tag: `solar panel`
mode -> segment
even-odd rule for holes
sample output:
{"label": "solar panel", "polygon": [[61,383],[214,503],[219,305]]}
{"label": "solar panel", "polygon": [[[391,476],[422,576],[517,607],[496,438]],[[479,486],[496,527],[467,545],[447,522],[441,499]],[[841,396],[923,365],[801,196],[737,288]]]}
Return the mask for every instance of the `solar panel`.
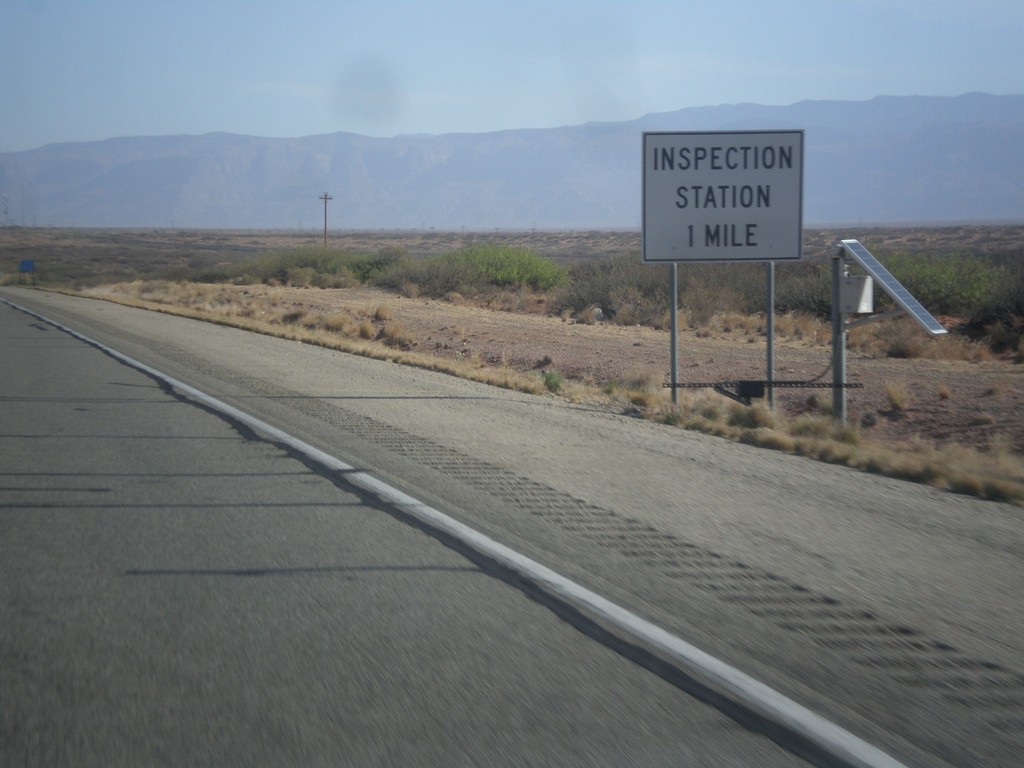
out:
{"label": "solar panel", "polygon": [[849,255],[875,279],[897,304],[911,316],[928,332],[934,335],[944,334],[948,332],[925,308],[860,242],[854,239],[840,241],[843,247]]}

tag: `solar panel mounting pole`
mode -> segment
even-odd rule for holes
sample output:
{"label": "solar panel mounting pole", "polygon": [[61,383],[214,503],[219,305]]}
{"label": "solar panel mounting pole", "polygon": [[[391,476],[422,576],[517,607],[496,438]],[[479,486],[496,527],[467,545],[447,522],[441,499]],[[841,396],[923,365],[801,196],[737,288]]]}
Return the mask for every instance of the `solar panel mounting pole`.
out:
{"label": "solar panel mounting pole", "polygon": [[326,192],[318,198],[324,201],[324,247],[326,251],[328,242],[327,239],[328,234],[327,215],[327,207],[328,201],[334,199]]}
{"label": "solar panel mounting pole", "polygon": [[833,255],[832,270],[832,327],[833,365],[833,416],[835,421],[843,426],[846,422],[846,329],[840,299],[841,280],[845,272],[845,264],[842,245]]}

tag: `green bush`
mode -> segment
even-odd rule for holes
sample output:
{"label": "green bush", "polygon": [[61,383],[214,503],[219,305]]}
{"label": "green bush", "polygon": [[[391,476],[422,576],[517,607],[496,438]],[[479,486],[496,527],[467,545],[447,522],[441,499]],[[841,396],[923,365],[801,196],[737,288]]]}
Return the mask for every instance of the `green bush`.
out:
{"label": "green bush", "polygon": [[[571,267],[569,284],[555,297],[554,304],[559,310],[569,309],[578,314],[590,307],[600,307],[617,323],[661,326],[670,307],[670,265],[643,263],[639,254],[624,254],[610,259],[580,262]],[[763,311],[765,303],[765,268],[759,264],[680,264],[677,269],[680,308],[687,313],[691,325],[703,325],[717,312],[730,311],[748,314]]]}
{"label": "green bush", "polygon": [[680,265],[678,271],[680,301],[694,324],[704,324],[714,313],[727,311],[751,314],[762,312],[765,307],[766,283],[766,272],[763,264],[737,263],[699,263]]}
{"label": "green bush", "polygon": [[1002,279],[989,295],[987,301],[982,301],[970,316],[972,321],[980,325],[1002,322],[1010,326],[1020,327],[1024,322],[1024,258],[1018,256],[994,258],[992,264],[1001,271]]}
{"label": "green bush", "polygon": [[290,284],[299,286],[338,287],[356,282],[366,282],[404,258],[404,252],[393,249],[383,250],[376,255],[358,254],[335,249],[303,248],[286,251],[271,251],[256,258],[225,267],[213,268],[197,273],[193,279],[197,282],[249,282]]}
{"label": "green bush", "polygon": [[409,284],[416,285],[421,295],[441,297],[451,293],[472,294],[496,288],[528,288],[536,290],[550,290],[566,282],[568,273],[564,268],[526,248],[487,244],[476,245],[430,258],[397,261],[381,272],[373,281],[377,285],[398,290]]}
{"label": "green bush", "polygon": [[306,266],[300,267],[289,267],[285,272],[285,282],[289,285],[296,287],[312,287],[314,276],[318,274],[313,267]]}
{"label": "green bush", "polygon": [[632,324],[636,323],[651,324],[659,323],[669,308],[669,268],[664,265],[643,264],[638,254],[624,254],[613,258],[578,262],[570,268],[569,281],[553,299],[553,305],[557,311],[570,310],[578,315],[591,307],[599,307],[617,322]]}
{"label": "green bush", "polygon": [[564,268],[526,248],[497,245],[476,245],[439,257],[457,263],[473,265],[480,269],[489,284],[499,287],[527,287],[537,290],[549,290],[558,286],[565,282],[567,274]]}
{"label": "green bush", "polygon": [[801,313],[827,319],[831,315],[832,293],[831,266],[830,262],[814,261],[778,265],[776,272],[776,290],[775,305],[777,313]]}
{"label": "green bush", "polygon": [[[982,324],[1019,317],[1024,313],[1024,266],[1019,258],[1012,259],[969,255],[937,256],[906,253],[882,254],[878,257],[885,267],[933,314],[961,316],[972,322]],[[830,317],[832,292],[831,263],[827,261],[809,261],[800,263],[780,265],[776,273],[776,312],[805,312],[823,318]],[[893,303],[876,283],[875,287],[876,311],[884,311]]]}
{"label": "green bush", "polygon": [[505,287],[527,287],[537,290],[549,290],[560,285],[566,280],[567,274],[564,268],[526,248],[486,244],[472,246],[437,257],[437,262],[466,270],[468,274],[477,274],[486,286]]}
{"label": "green bush", "polygon": [[476,293],[484,288],[486,282],[482,271],[477,264],[461,263],[441,257],[409,260],[394,264],[375,277],[372,282],[377,286],[407,293],[410,286],[416,286],[416,294],[438,298],[454,292],[468,294]]}
{"label": "green bush", "polygon": [[547,390],[553,393],[558,393],[561,389],[563,385],[563,377],[561,373],[555,370],[543,372],[543,381]]}
{"label": "green bush", "polygon": [[929,256],[913,254],[897,253],[886,257],[884,262],[889,270],[907,289],[918,300],[933,314],[951,315],[971,317],[978,309],[992,305],[994,297],[1007,280],[1007,271],[990,259],[967,255],[945,256]]}

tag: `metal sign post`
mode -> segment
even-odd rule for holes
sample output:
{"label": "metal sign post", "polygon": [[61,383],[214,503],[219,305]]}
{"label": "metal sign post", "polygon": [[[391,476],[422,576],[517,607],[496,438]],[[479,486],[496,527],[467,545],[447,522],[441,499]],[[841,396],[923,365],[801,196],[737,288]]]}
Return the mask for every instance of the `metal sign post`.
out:
{"label": "metal sign post", "polygon": [[35,284],[35,273],[36,269],[34,260],[28,259],[19,261],[19,283],[26,284],[30,279],[33,286]]}
{"label": "metal sign post", "polygon": [[768,408],[774,408],[774,390],[773,386],[775,365],[774,354],[774,325],[775,303],[775,263],[770,261],[766,263],[766,352],[766,396]]}
{"label": "metal sign post", "polygon": [[678,406],[678,270],[677,265],[674,261],[671,265],[671,280],[670,299],[671,303],[670,316],[671,334],[670,357],[672,393],[672,406]]}

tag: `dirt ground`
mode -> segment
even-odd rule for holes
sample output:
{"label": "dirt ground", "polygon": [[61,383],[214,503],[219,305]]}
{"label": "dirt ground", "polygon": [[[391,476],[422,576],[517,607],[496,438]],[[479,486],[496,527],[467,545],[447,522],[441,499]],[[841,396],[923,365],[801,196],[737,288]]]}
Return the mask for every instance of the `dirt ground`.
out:
{"label": "dirt ground", "polygon": [[[670,382],[670,334],[665,331],[600,322],[590,324],[529,312],[508,312],[421,298],[413,299],[372,289],[325,290],[248,285],[247,290],[271,292],[281,302],[314,312],[344,309],[364,314],[382,306],[415,342],[414,351],[446,358],[468,358],[521,370],[556,370],[564,376],[598,385],[637,376],[664,383]],[[848,420],[876,439],[1001,448],[1024,453],[1024,366],[1006,358],[978,362],[872,357],[852,351],[848,355],[848,382],[864,386],[848,390]],[[679,382],[691,384],[766,378],[766,337],[744,331],[718,332],[704,338],[694,330],[683,330],[679,337]],[[830,346],[776,339],[776,381],[831,381]],[[786,388],[776,390],[776,406],[793,415],[815,409],[815,402],[831,405],[831,389]],[[894,408],[887,388],[896,391],[904,402],[902,408]]]}

